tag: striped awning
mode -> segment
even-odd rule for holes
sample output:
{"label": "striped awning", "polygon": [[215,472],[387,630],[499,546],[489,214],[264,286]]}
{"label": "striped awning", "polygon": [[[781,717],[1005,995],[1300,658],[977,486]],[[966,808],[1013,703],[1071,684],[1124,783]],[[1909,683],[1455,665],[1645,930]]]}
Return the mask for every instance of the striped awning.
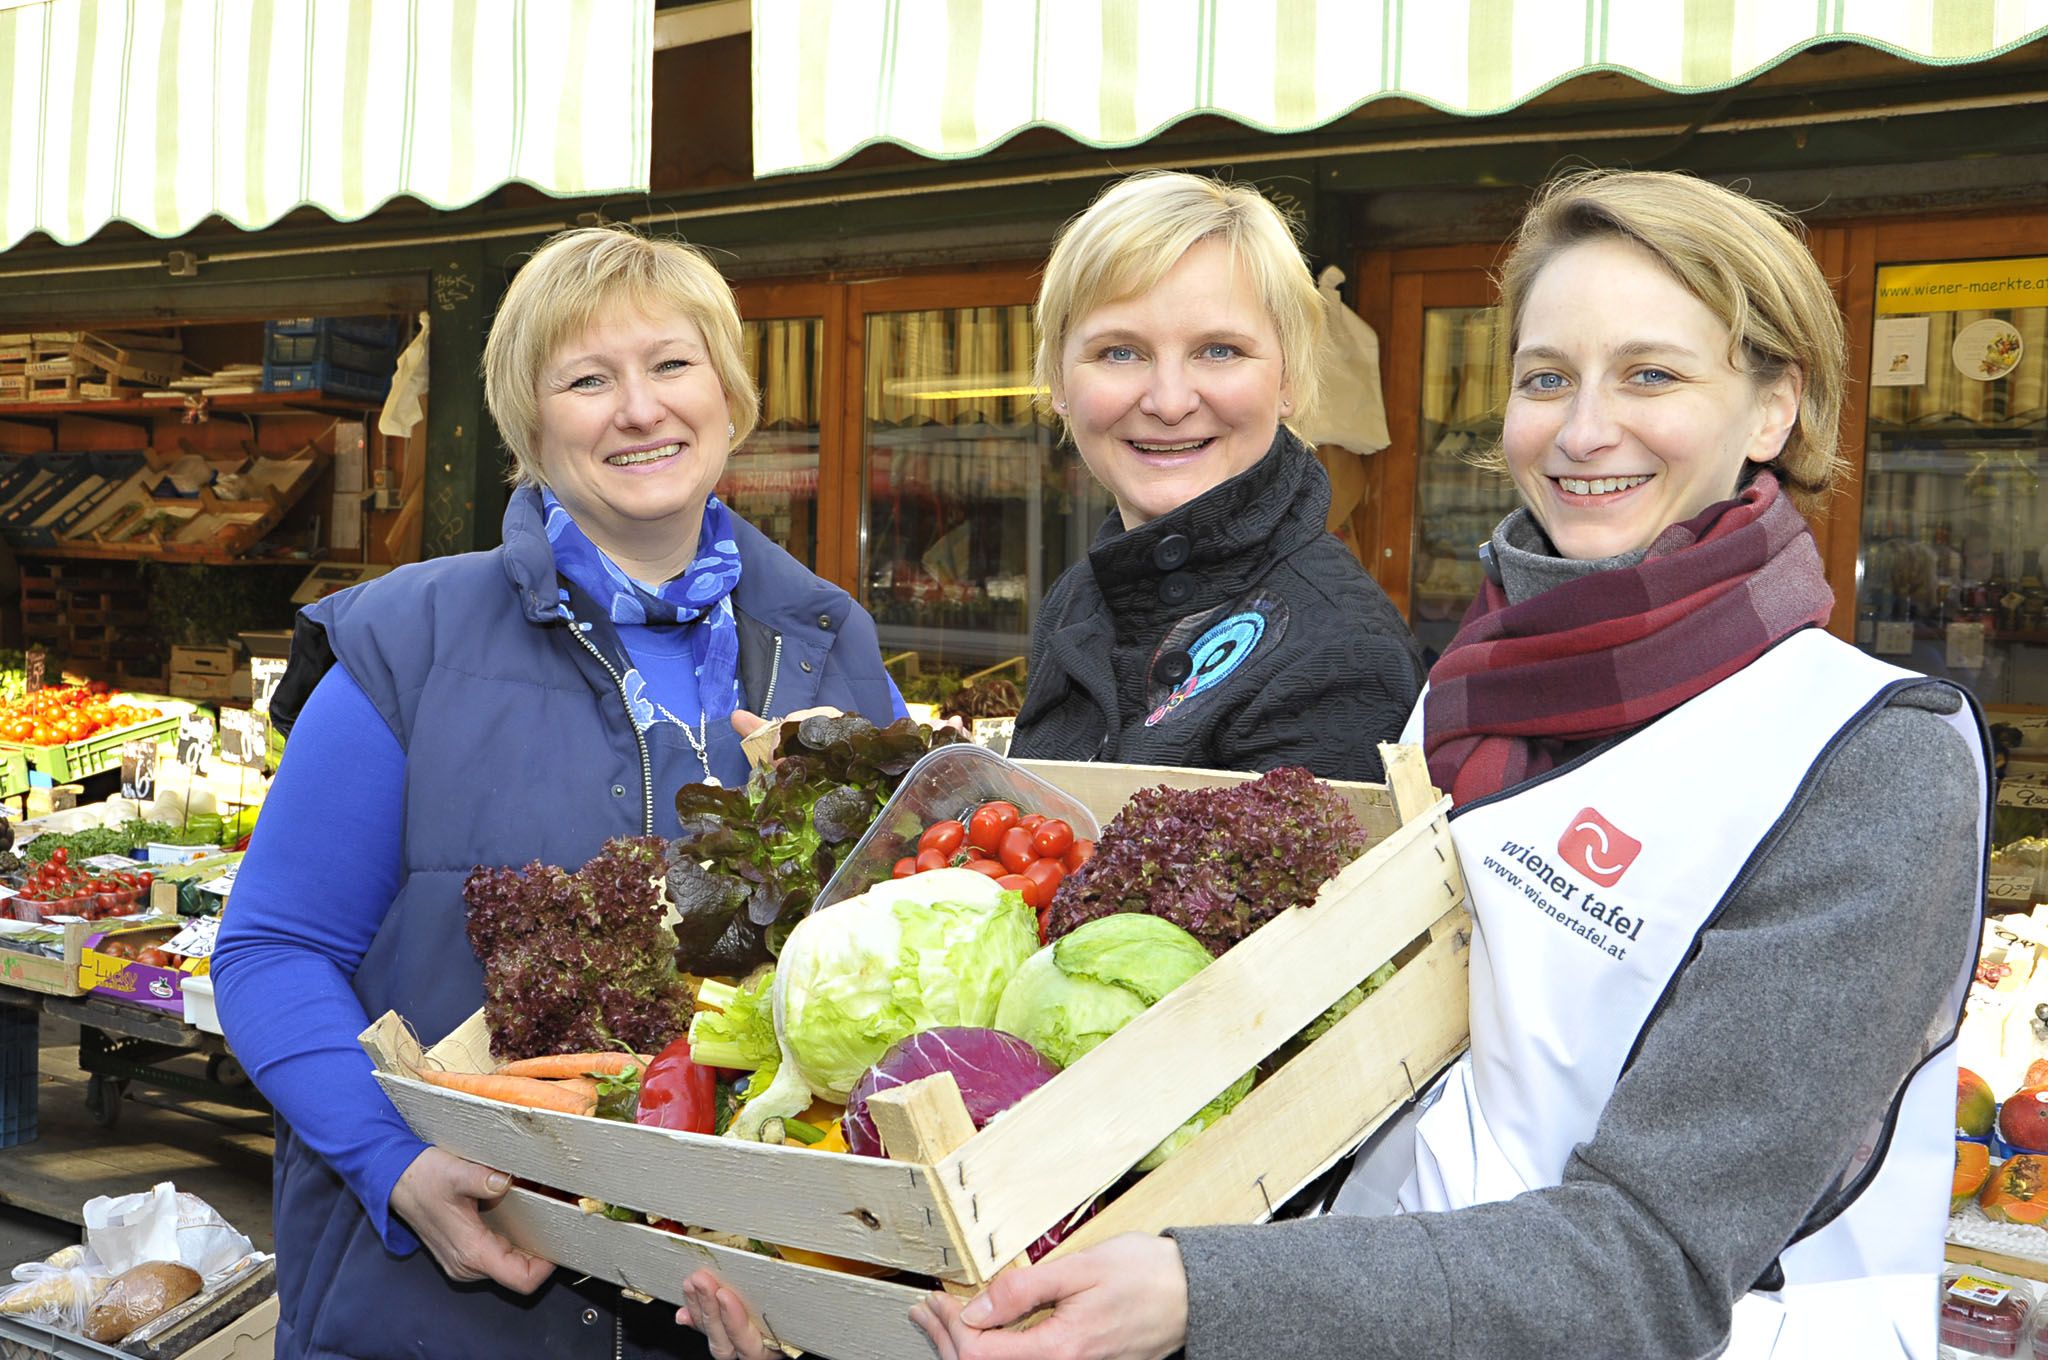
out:
{"label": "striped awning", "polygon": [[1673,91],[1694,92],[1730,87],[1813,44],[1853,40],[1931,65],[1976,62],[2048,33],[2048,0],[753,0],[755,172],[761,176],[825,168],[874,142],[891,142],[939,159],[977,155],[1026,127],[1051,127],[1093,147],[1128,147],[1193,114],[1221,114],[1260,129],[1285,133],[1318,127],[1373,99],[1400,95],[1459,115],[1506,111],[1576,74],[1612,70]]}
{"label": "striped awning", "polygon": [[0,250],[39,230],[68,245],[119,219],[160,237],[179,236],[213,214],[254,230],[307,203],[341,220],[356,220],[401,194],[447,209],[462,206],[509,182],[521,182],[562,197],[646,190],[650,174],[652,0],[43,0],[0,2]]}

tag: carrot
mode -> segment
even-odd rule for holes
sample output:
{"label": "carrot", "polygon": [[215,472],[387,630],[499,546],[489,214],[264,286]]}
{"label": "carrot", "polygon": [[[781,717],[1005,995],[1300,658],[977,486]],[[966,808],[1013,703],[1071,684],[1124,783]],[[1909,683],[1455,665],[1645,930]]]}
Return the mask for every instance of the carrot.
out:
{"label": "carrot", "polygon": [[582,1076],[570,1078],[550,1080],[548,1084],[560,1090],[570,1092],[587,1099],[594,1104],[599,1097],[598,1079]]}
{"label": "carrot", "polygon": [[634,1054],[621,1052],[591,1052],[542,1056],[500,1064],[496,1075],[514,1077],[544,1079],[571,1078],[594,1074],[606,1076],[620,1075],[628,1067],[644,1069],[646,1060]]}
{"label": "carrot", "polygon": [[594,1101],[574,1091],[565,1091],[556,1083],[522,1077],[422,1069],[419,1076],[429,1084],[518,1105],[570,1113],[587,1114],[593,1109]]}

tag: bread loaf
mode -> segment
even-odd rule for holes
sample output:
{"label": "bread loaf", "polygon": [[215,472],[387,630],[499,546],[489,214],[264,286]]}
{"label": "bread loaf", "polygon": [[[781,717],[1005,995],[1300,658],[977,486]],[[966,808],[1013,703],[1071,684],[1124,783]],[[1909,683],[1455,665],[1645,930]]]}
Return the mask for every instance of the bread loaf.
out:
{"label": "bread loaf", "polygon": [[91,1341],[116,1344],[134,1330],[201,1291],[202,1279],[196,1271],[175,1262],[146,1262],[118,1275],[97,1298],[87,1317],[84,1334]]}

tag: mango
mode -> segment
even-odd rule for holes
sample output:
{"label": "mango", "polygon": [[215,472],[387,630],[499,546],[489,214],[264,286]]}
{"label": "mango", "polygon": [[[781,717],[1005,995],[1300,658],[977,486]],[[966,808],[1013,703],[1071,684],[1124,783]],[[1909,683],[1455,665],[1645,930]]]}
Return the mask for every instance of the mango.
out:
{"label": "mango", "polygon": [[1989,1084],[1980,1076],[1968,1068],[1958,1068],[1956,1133],[1959,1138],[1982,1138],[1990,1133],[1998,1106]]}

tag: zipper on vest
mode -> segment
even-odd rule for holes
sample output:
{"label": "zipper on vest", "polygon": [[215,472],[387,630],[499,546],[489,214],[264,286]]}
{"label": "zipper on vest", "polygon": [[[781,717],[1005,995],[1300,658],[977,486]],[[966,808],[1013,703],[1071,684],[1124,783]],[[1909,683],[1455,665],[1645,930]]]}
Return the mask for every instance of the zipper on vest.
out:
{"label": "zipper on vest", "polygon": [[655,834],[650,756],[645,736],[633,716],[630,700],[625,689],[622,676],[602,653],[572,621],[568,630],[599,663],[613,680],[638,747],[643,784],[643,814],[644,834],[650,836]]}
{"label": "zipper on vest", "polygon": [[774,635],[770,673],[761,705],[760,717],[772,720],[774,715],[773,701],[779,678],[779,671],[784,645],[784,636],[779,632]]}

